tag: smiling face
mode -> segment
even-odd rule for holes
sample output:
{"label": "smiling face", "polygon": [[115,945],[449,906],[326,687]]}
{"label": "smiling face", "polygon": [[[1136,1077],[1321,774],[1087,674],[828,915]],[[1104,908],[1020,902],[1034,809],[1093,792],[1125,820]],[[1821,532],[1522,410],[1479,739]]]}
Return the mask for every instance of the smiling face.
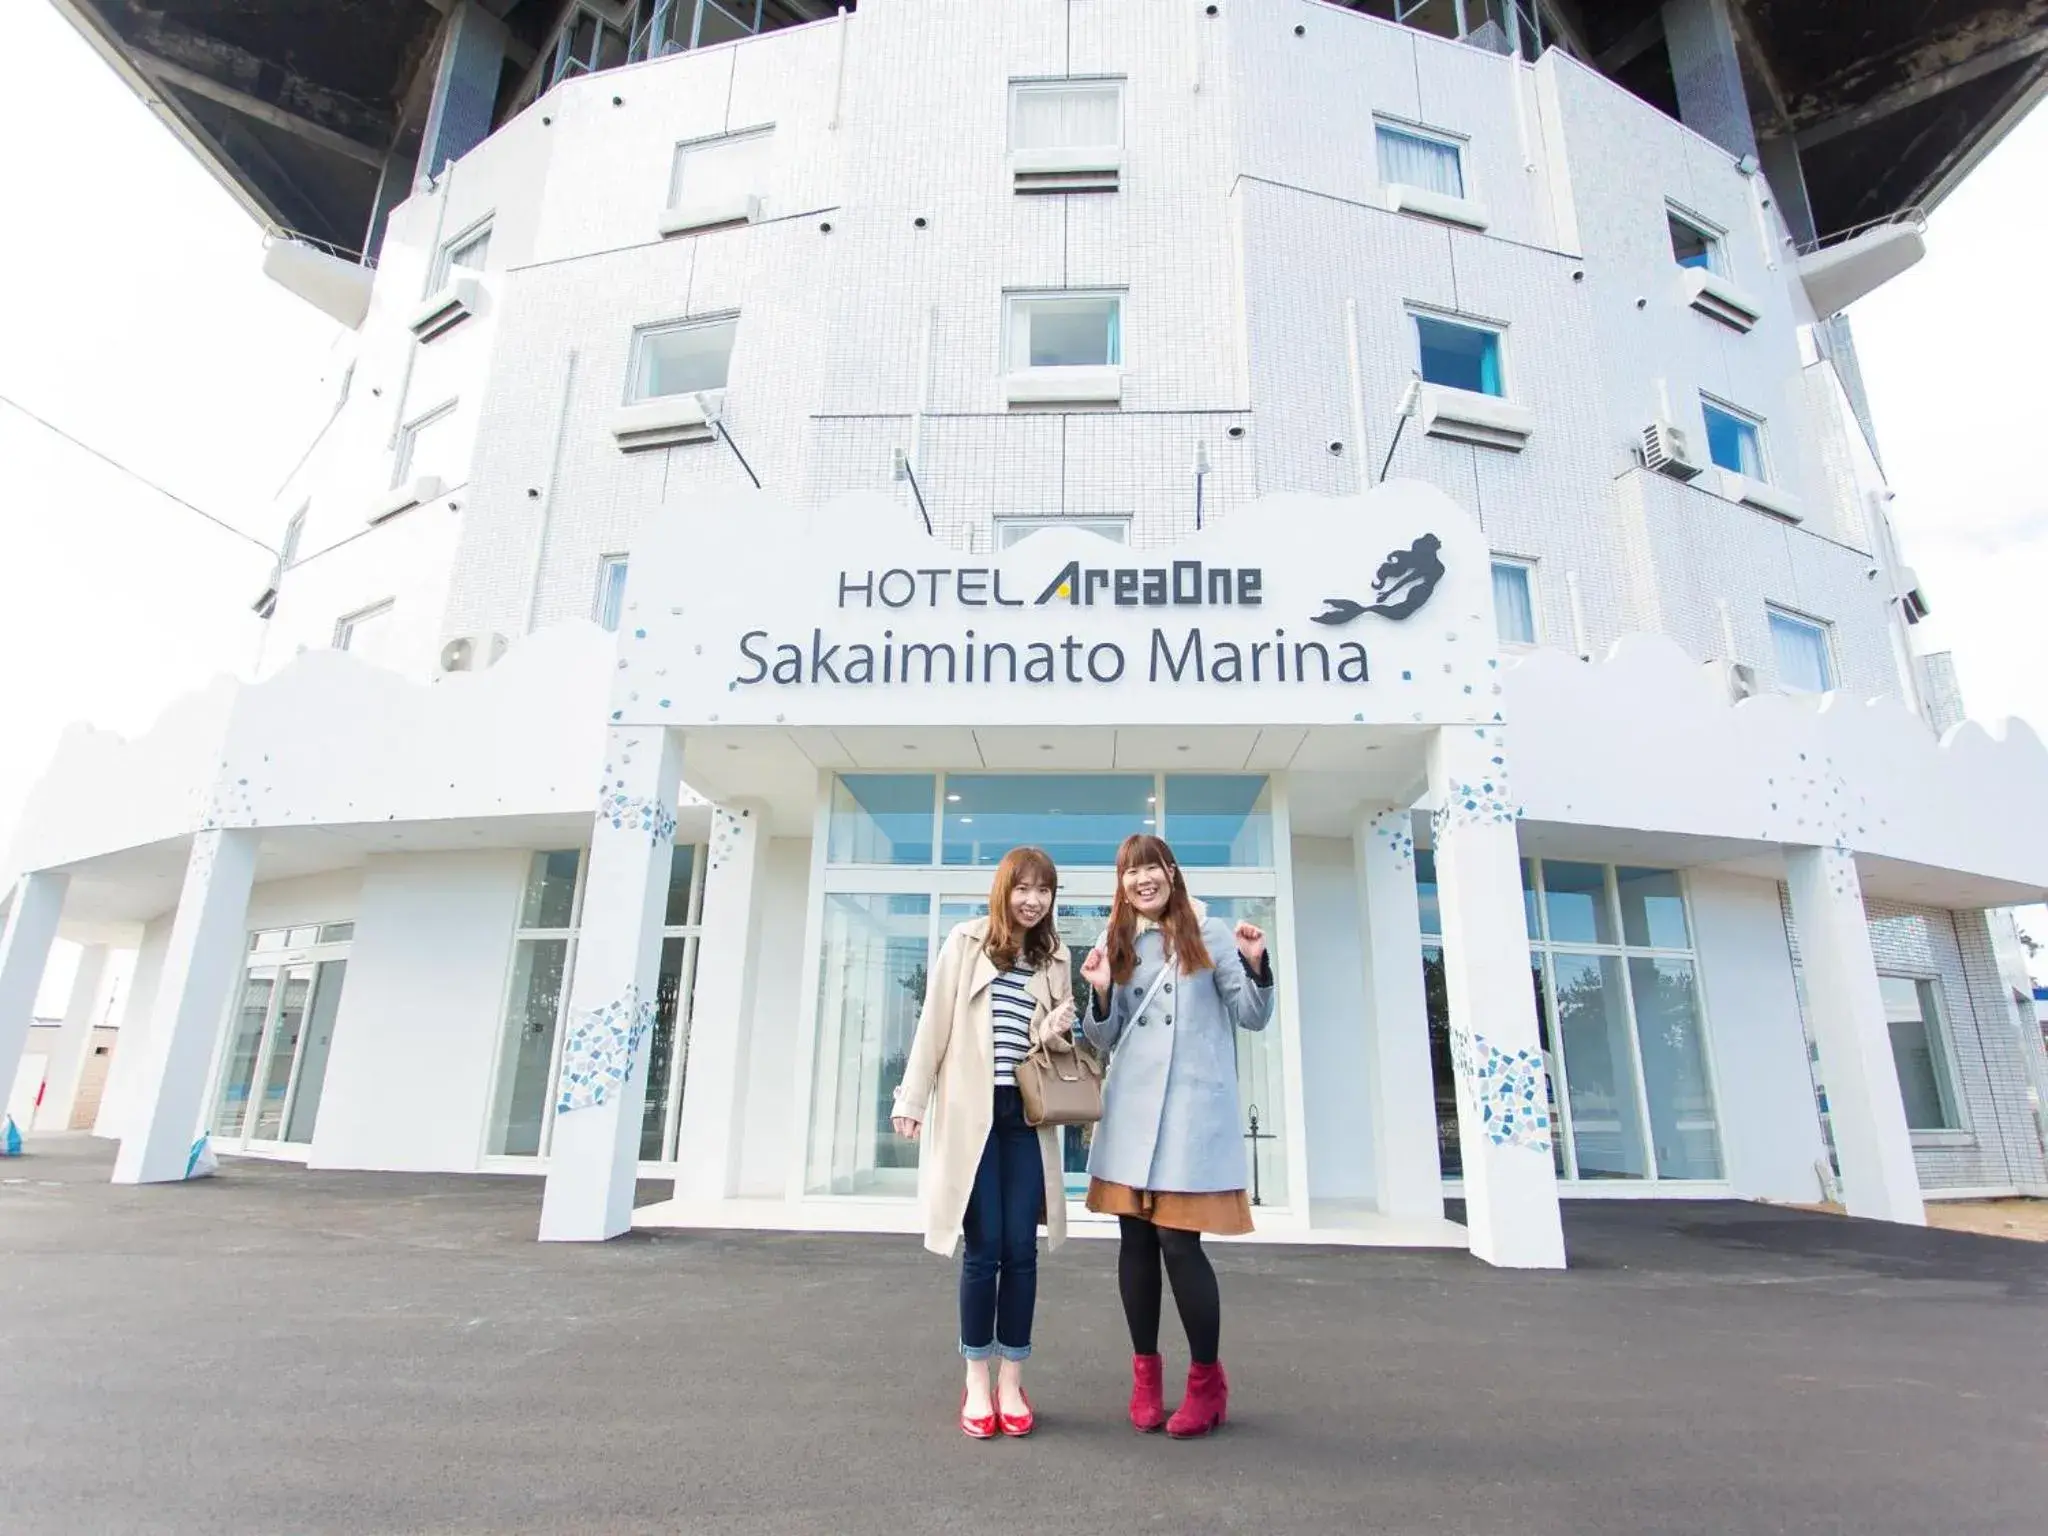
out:
{"label": "smiling face", "polygon": [[1055,893],[1052,887],[1044,882],[1033,872],[1021,876],[1011,887],[1008,904],[1009,913],[1018,930],[1027,931],[1037,927],[1052,907]]}
{"label": "smiling face", "polygon": [[1164,866],[1157,864],[1141,864],[1128,867],[1121,876],[1124,893],[1139,913],[1155,920],[1164,912],[1170,900],[1173,888],[1173,877]]}

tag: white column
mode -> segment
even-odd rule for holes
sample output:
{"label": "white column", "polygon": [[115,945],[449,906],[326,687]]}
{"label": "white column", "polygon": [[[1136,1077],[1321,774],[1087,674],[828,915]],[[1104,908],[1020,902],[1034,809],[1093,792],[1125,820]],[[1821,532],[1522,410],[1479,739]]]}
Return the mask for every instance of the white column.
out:
{"label": "white column", "polygon": [[1847,1209],[1853,1215],[1924,1226],[1925,1216],[1853,854],[1840,848],[1787,848],[1788,889],[1799,942],[1808,1015],[1818,1050]]}
{"label": "white column", "polygon": [[750,960],[757,928],[767,843],[762,806],[736,802],[714,810],[685,1072],[678,1150],[677,1199],[717,1200],[733,1194],[737,1186],[756,971]]}
{"label": "white column", "polygon": [[1558,1268],[1565,1264],[1544,1070],[1532,986],[1515,825],[1518,811],[1508,791],[1505,733],[1500,727],[1445,727],[1437,732],[1430,753],[1433,837],[1441,907],[1453,1060],[1456,1067],[1461,1149],[1471,1251],[1488,1262],[1507,1267]]}
{"label": "white column", "polygon": [[67,1129],[84,1068],[91,1055],[91,1046],[106,978],[110,949],[105,943],[83,947],[56,1045],[46,1072],[46,1089],[35,1121],[37,1130],[62,1130]]}
{"label": "white column", "polygon": [[681,752],[672,733],[659,728],[621,727],[610,730],[604,783],[593,833],[556,1100],[539,1235],[543,1241],[601,1241],[630,1228],[645,1096],[645,1046],[654,1022],[661,943],[676,820],[673,808],[680,776]]}
{"label": "white column", "polygon": [[69,879],[66,874],[32,873],[21,877],[0,931],[0,1115],[5,1115],[6,1097],[18,1073],[32,1023],[35,1002],[42,984],[50,950],[56,936]]}
{"label": "white column", "polygon": [[130,1080],[131,1101],[112,1179],[118,1184],[182,1181],[203,1113],[208,1067],[245,958],[247,908],[261,835],[254,829],[213,829],[195,833],[152,1007],[138,1076]]}
{"label": "white column", "polygon": [[1388,1217],[1442,1219],[1443,1190],[1438,1150],[1410,810],[1395,807],[1363,810],[1354,826],[1354,859],[1361,924],[1361,951],[1366,1004],[1369,1111],[1379,1211]]}

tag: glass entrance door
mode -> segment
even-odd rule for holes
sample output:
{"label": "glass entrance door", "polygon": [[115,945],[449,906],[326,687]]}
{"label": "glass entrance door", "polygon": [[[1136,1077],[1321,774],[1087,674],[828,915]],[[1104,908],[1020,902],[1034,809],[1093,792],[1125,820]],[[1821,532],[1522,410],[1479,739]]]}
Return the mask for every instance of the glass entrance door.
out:
{"label": "glass entrance door", "polygon": [[278,1150],[309,1145],[314,1132],[346,969],[346,943],[352,925],[338,925],[258,934],[253,937],[244,984],[232,1015],[209,1129],[222,1150]]}

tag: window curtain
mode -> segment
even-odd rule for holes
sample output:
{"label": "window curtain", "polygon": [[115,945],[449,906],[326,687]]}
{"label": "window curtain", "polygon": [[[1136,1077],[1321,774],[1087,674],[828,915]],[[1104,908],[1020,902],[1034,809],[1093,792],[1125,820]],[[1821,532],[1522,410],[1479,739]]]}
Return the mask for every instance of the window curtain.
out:
{"label": "window curtain", "polygon": [[1110,300],[1107,307],[1106,327],[1105,361],[1108,366],[1122,366],[1120,328],[1121,310],[1120,301]]}
{"label": "window curtain", "polygon": [[1022,149],[1080,149],[1118,146],[1121,140],[1121,91],[1116,85],[1108,84],[1063,88],[1029,88],[1016,91],[1014,148]]}
{"label": "window curtain", "polygon": [[1780,681],[1786,687],[1805,692],[1824,692],[1833,687],[1825,632],[1817,626],[1773,614],[1770,623]]}
{"label": "window curtain", "polygon": [[1536,642],[1530,576],[1527,567],[1497,562],[1492,568],[1493,588],[1499,638],[1503,643],[1531,645]]}
{"label": "window curtain", "polygon": [[1464,197],[1459,150],[1454,146],[1382,126],[1376,130],[1381,179],[1388,184],[1402,184],[1453,197]]}
{"label": "window curtain", "polygon": [[1482,345],[1479,358],[1481,393],[1499,397],[1504,395],[1500,344],[1498,336],[1488,336]]}
{"label": "window curtain", "polygon": [[1759,433],[1755,424],[1709,404],[1704,411],[1708,434],[1709,456],[1717,466],[1758,480],[1764,479]]}

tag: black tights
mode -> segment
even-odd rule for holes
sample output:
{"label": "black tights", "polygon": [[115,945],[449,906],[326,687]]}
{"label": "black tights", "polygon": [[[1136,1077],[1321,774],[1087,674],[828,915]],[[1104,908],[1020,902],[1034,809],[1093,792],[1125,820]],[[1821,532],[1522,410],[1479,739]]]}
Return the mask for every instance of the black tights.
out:
{"label": "black tights", "polygon": [[1120,1216],[1119,1287],[1135,1354],[1157,1355],[1162,1301],[1161,1260],[1170,1283],[1195,1364],[1214,1364],[1218,1357],[1220,1326],[1220,1295],[1215,1272],[1202,1247],[1201,1233],[1160,1227],[1137,1217]]}

